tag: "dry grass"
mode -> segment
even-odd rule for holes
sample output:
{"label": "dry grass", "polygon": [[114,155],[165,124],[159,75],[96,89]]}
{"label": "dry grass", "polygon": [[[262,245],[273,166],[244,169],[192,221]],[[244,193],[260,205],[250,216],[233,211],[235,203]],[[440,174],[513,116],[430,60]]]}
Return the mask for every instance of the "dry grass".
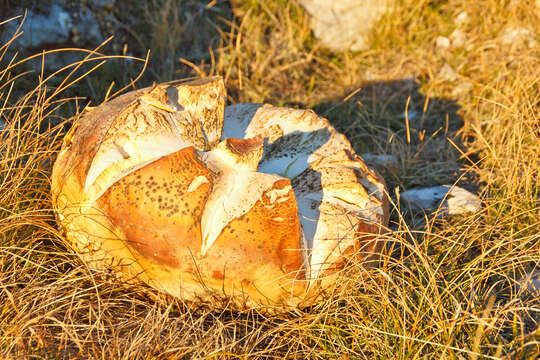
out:
{"label": "dry grass", "polygon": [[[253,312],[213,311],[160,295],[145,287],[122,286],[108,274],[89,270],[77,256],[66,250],[50,209],[49,175],[68,117],[84,104],[84,100],[65,97],[73,93],[86,95],[89,80],[99,97],[110,84],[110,78],[89,75],[65,88],[85,71],[81,68],[70,76],[68,68],[48,82],[34,74],[22,75],[18,67],[10,67],[7,55],[3,56],[0,72],[0,119],[8,125],[0,137],[0,358],[207,359],[283,358],[352,359],[479,359],[484,358],[531,359],[540,356],[539,295],[518,286],[521,277],[540,267],[540,185],[539,60],[540,10],[528,1],[400,1],[393,14],[382,19],[374,34],[369,52],[334,54],[323,49],[311,35],[305,13],[292,1],[237,1],[235,21],[222,24],[221,46],[206,60],[191,61],[199,74],[219,73],[225,77],[231,102],[258,101],[314,108],[347,134],[359,152],[394,154],[400,162],[397,172],[386,172],[390,193],[396,201],[396,190],[459,181],[479,191],[485,203],[480,214],[449,219],[437,219],[396,207],[392,214],[392,232],[386,236],[387,250],[380,268],[370,272],[355,267],[329,292],[327,300],[311,309],[273,316]],[[167,43],[158,34],[150,44],[164,55],[152,59],[146,81],[167,80],[173,68],[185,72],[185,64],[166,57],[166,48],[179,46],[184,41]],[[435,48],[437,36],[449,36],[459,27],[465,36],[464,44],[446,49]],[[159,34],[160,14],[148,10],[146,22]],[[527,29],[529,35],[507,40],[513,28]],[[172,22],[170,32],[182,34],[184,25]],[[407,106],[411,117],[408,129],[402,116]],[[100,60],[87,60],[84,68],[89,71]],[[459,26],[456,21],[465,10],[469,18]],[[172,0],[155,1],[152,6],[175,4]]]}

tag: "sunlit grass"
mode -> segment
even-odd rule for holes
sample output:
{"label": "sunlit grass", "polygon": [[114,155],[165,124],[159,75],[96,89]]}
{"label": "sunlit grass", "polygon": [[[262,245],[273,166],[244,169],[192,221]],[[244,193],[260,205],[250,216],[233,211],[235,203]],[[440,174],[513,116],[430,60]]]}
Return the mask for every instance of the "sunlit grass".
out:
{"label": "sunlit grass", "polygon": [[[0,118],[8,127],[0,135],[0,357],[148,359],[165,358],[243,359],[247,358],[386,359],[425,359],[538,358],[540,296],[519,285],[524,276],[540,269],[540,192],[539,50],[526,42],[503,43],[500,35],[506,26],[528,27],[538,42],[539,28],[538,10],[530,2],[468,1],[398,1],[394,14],[382,19],[373,35],[371,50],[358,53],[333,54],[320,47],[310,32],[308,19],[297,3],[281,1],[235,1],[237,18],[222,29],[222,46],[214,51],[214,60],[191,64],[199,75],[219,74],[225,77],[230,102],[264,101],[279,105],[314,107],[348,136],[359,153],[393,154],[398,160],[398,171],[384,171],[393,201],[403,189],[452,183],[458,180],[480,193],[484,206],[480,213],[444,219],[414,212],[393,204],[391,231],[380,239],[387,245],[380,267],[368,271],[354,265],[319,304],[309,309],[275,315],[209,309],[158,294],[147,287],[121,284],[109,273],[94,271],[66,247],[51,210],[48,179],[63,134],[85,103],[91,86],[103,100],[112,77],[98,75],[101,54],[90,55],[81,65],[65,69],[48,80],[46,74],[21,73],[28,68],[4,54],[0,71]],[[147,63],[154,80],[165,80],[186,64],[176,59],[165,59],[167,46],[180,46],[160,37],[159,18],[167,14],[147,12],[147,23],[155,27],[154,45],[159,56]],[[458,26],[454,20],[465,10],[469,20],[461,26],[466,35],[465,45],[443,51],[434,47],[437,36],[449,36]],[[444,78],[440,73],[447,63],[457,73],[453,79]],[[110,90],[110,96],[132,80],[128,78]],[[472,84],[459,93],[455,89],[465,82]],[[410,115],[408,126],[403,115],[407,109]],[[103,56],[108,62],[122,61]]]}

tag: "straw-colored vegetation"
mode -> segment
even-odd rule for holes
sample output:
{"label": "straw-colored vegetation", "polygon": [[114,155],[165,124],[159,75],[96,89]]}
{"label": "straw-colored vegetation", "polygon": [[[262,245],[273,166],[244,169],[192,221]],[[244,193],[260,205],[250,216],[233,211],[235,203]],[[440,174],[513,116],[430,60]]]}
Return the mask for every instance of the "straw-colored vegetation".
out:
{"label": "straw-colored vegetation", "polygon": [[[126,51],[144,58],[151,49],[149,65],[137,87],[175,77],[215,74],[224,75],[231,103],[251,101],[312,108],[329,118],[353,143],[359,153],[393,154],[399,159],[399,170],[385,173],[395,206],[383,260],[376,270],[350,269],[324,302],[312,308],[279,315],[213,310],[169,298],[145,287],[122,285],[107,273],[92,271],[65,246],[50,209],[49,176],[62,136],[71,124],[70,117],[91,99],[95,105],[127,84],[144,68],[144,61],[112,58],[92,72],[106,46],[80,64],[48,78],[48,74],[24,73],[31,68],[3,48],[0,72],[0,119],[7,127],[0,135],[0,358],[205,359],[289,358],[344,359],[532,359],[540,356],[540,297],[518,284],[525,275],[540,269],[540,202],[539,198],[540,138],[540,8],[531,1],[402,0],[375,28],[371,50],[355,53],[329,53],[311,35],[307,17],[295,1],[235,1],[235,16],[232,20],[221,14],[218,1],[207,25],[217,36],[204,39],[214,49],[190,58],[183,49],[198,38],[186,33],[186,18],[173,10],[181,0],[156,0],[126,7],[118,0],[119,18],[137,15],[137,21],[124,21]],[[456,218],[440,219],[398,208],[399,190],[457,182],[480,193],[485,206],[480,213]],[[450,37],[459,28],[463,42],[446,48],[436,47],[438,36]],[[133,14],[120,14],[127,7]]]}

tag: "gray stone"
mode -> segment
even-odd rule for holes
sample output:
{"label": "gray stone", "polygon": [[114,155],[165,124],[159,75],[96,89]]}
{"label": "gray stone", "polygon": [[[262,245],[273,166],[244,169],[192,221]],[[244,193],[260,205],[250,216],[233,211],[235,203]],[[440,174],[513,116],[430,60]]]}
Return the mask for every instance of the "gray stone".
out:
{"label": "gray stone", "polygon": [[462,11],[455,19],[455,24],[459,26],[462,26],[468,23],[469,21],[469,17],[467,12],[466,11]]}
{"label": "gray stone", "polygon": [[378,155],[369,153],[365,153],[360,156],[370,165],[378,167],[383,167],[393,172],[397,172],[399,167],[398,166],[398,161],[396,157],[392,155]]}
{"label": "gray stone", "polygon": [[[72,22],[70,14],[58,5],[55,4],[50,7],[49,15],[37,14],[29,10],[22,28],[23,34],[14,41],[14,46],[25,48],[42,48],[49,44],[55,44],[67,42],[70,37]],[[12,21],[5,26],[5,34],[9,39],[15,32],[19,24],[19,21]]]}
{"label": "gray stone", "polygon": [[466,35],[462,30],[458,28],[453,31],[450,36],[450,40],[453,47],[457,47],[457,48],[461,47],[465,44],[466,40]]}
{"label": "gray stone", "polygon": [[[41,49],[50,45],[60,45],[71,42],[78,46],[83,46],[89,44],[96,46],[101,43],[104,39],[100,29],[98,21],[90,9],[84,6],[80,6],[69,12],[59,5],[61,1],[50,6],[46,14],[36,13],[29,9],[22,28],[23,34],[16,39],[13,45],[20,49]],[[16,20],[6,24],[6,29],[5,34],[2,40],[6,41],[14,34],[20,22]],[[23,13],[24,9],[20,9],[19,13]]]}
{"label": "gray stone", "polygon": [[79,12],[77,22],[73,26],[71,30],[73,35],[73,42],[78,45],[91,44],[98,44],[104,41],[98,22],[94,15],[86,8],[82,8]]}
{"label": "gray stone", "polygon": [[369,36],[375,23],[387,12],[390,10],[395,0],[336,0],[332,1],[324,0],[300,0],[300,4],[307,10],[311,17],[311,25],[314,33],[321,43],[330,49],[339,51],[348,50],[356,51],[366,49],[369,44]]}
{"label": "gray stone", "polygon": [[446,37],[442,36],[438,36],[436,40],[436,49],[439,51],[445,50],[449,48],[450,46],[450,40]]}
{"label": "gray stone", "polygon": [[411,190],[401,193],[401,198],[409,207],[418,207],[424,210],[435,210],[439,209],[442,214],[456,215],[479,211],[481,208],[481,201],[478,196],[460,187],[456,186],[445,185],[441,186]]}
{"label": "gray stone", "polygon": [[[50,5],[43,4],[40,8],[43,14],[29,9],[21,29],[22,33],[15,40],[10,47],[11,54],[15,51],[21,53],[20,57],[25,57],[46,49],[52,49],[66,47],[84,47],[91,48],[95,47],[104,41],[98,21],[90,9],[84,5],[72,7],[67,10],[67,1],[56,0]],[[26,63],[37,72],[41,72],[43,61],[45,71],[55,71],[82,59],[86,54],[75,51],[64,51],[45,54],[44,58],[38,57]],[[4,44],[14,35],[22,20],[18,19],[5,24],[5,30],[0,39]],[[24,9],[20,8],[11,15],[24,14]],[[112,1],[103,1],[104,4]]]}
{"label": "gray stone", "polygon": [[458,79],[459,77],[458,73],[447,63],[441,68],[441,69],[438,74],[439,79],[442,81],[454,81]]}
{"label": "gray stone", "polygon": [[503,45],[512,46],[520,46],[525,45],[530,48],[535,47],[537,43],[536,38],[533,32],[529,29],[524,27],[512,26],[506,26],[501,32],[499,36],[500,41]]}

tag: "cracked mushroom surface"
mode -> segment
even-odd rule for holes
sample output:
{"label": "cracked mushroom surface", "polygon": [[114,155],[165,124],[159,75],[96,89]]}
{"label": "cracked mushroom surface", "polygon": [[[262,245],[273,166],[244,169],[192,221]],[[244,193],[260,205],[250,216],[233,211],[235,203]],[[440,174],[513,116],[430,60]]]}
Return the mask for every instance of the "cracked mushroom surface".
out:
{"label": "cracked mushroom surface", "polygon": [[66,137],[53,169],[51,186],[53,205],[69,245],[95,268],[113,268],[125,281],[139,281],[185,300],[207,302],[215,306],[223,304],[237,308],[274,308],[278,306],[292,307],[312,303],[350,259],[365,261],[376,259],[382,245],[376,238],[388,223],[388,203],[383,179],[357,156],[346,138],[332,127],[328,121],[309,110],[300,110],[257,104],[239,104],[225,107],[225,87],[220,76],[176,85],[165,84],[128,93],[81,114]]}

